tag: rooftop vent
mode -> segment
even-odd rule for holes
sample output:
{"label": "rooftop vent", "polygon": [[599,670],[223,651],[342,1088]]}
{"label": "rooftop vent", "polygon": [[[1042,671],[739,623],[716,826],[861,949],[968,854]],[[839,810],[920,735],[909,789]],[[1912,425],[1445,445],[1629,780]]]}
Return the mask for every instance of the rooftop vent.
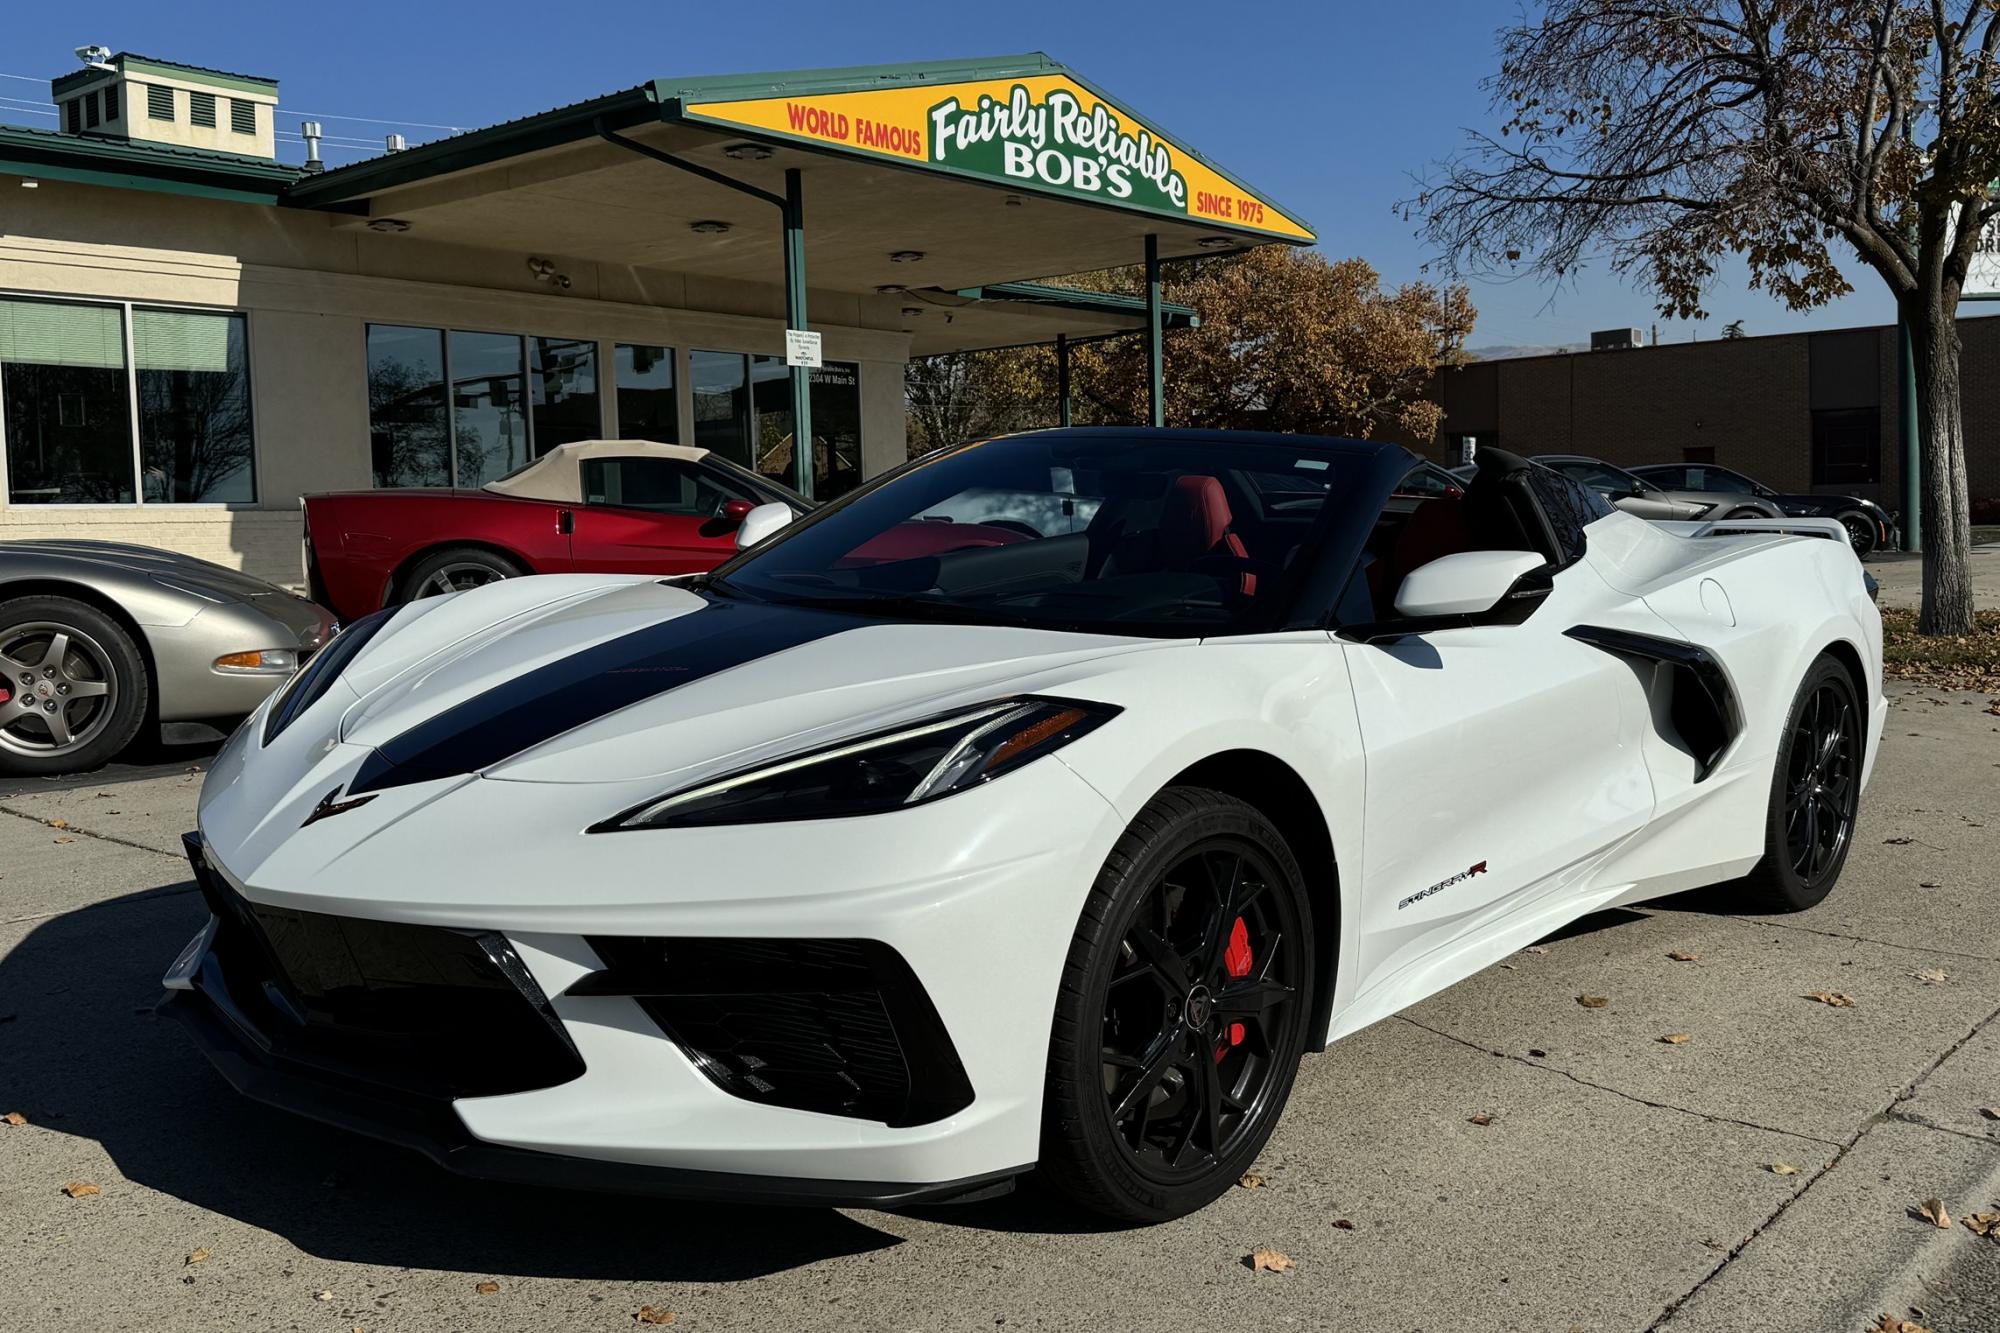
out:
{"label": "rooftop vent", "polygon": [[1591,351],[1638,349],[1644,345],[1644,332],[1637,328],[1621,328],[1611,330],[1597,331],[1591,334]]}
{"label": "rooftop vent", "polygon": [[274,114],[278,99],[277,80],[229,72],[89,45],[75,49],[84,67],[50,80],[51,99],[58,107],[60,127],[67,133],[221,152],[269,160],[275,160]]}

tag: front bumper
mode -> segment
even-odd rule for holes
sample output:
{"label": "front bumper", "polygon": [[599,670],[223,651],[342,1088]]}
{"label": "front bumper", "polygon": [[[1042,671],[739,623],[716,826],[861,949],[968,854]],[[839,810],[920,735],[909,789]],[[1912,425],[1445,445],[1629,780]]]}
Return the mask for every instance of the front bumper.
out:
{"label": "front bumper", "polygon": [[[193,992],[172,1004],[214,1020],[195,1033],[250,1096],[309,1113],[426,1150],[449,1166],[515,1179],[528,1169],[575,1182],[751,1198],[887,1203],[962,1196],[1019,1173],[1035,1161],[1053,1001],[1078,910],[1123,821],[1058,759],[1036,764],[988,788],[890,815],[763,827],[586,835],[583,811],[615,807],[618,799],[589,786],[472,780],[464,790],[397,788],[358,812],[298,827],[337,779],[325,771],[301,777],[295,794],[250,787],[224,752],[203,794],[208,871],[260,911],[303,913],[496,938],[512,950],[583,1063],[582,1073],[566,1081],[435,1096],[412,1118],[404,1094],[384,1116],[379,1088],[355,1105],[351,1081],[286,1058],[234,1019],[197,958],[179,983]],[[890,1019],[906,1065],[935,1095],[940,1049],[962,1061],[963,1098],[911,1097],[906,1114],[866,1096],[836,1113],[797,1095],[730,1086],[708,1057],[742,1052],[815,1016],[793,998],[746,1017],[752,1031],[660,1003],[661,987],[631,978],[619,941],[728,952],[800,947],[815,968],[838,961],[811,944],[861,945],[877,990],[918,990],[924,1004],[895,1007]],[[870,1038],[853,1004],[819,1006],[856,1049]],[[926,1046],[907,1016],[926,1007],[945,1041]],[[510,1041],[471,1034],[499,1062],[511,1062]],[[873,1065],[864,1057],[849,1067],[865,1079]],[[740,1058],[728,1073],[758,1073]]]}

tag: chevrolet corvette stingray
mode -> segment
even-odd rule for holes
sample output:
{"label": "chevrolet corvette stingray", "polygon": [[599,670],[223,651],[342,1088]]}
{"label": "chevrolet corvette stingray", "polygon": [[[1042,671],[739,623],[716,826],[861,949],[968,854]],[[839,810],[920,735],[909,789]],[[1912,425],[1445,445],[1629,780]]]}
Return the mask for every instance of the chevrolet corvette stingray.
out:
{"label": "chevrolet corvette stingray", "polygon": [[[1405,486],[1418,460],[1387,443],[1209,432],[1077,429],[1006,436],[930,453],[808,517],[754,511],[742,524],[749,547],[708,575],[519,578],[379,612],[350,625],[231,739],[207,778],[189,851],[212,918],[166,973],[167,1003],[230,1082],[252,1098],[409,1146],[470,1175],[708,1198],[884,1206],[985,1196],[1034,1171],[1085,1209],[1158,1221],[1199,1208],[1240,1177],[1274,1129],[1303,1054],[1366,1027],[1585,913],[1711,883],[1762,909],[1806,909],[1836,885],[1883,724],[1880,622],[1842,530],[1824,519],[1651,524],[1556,472],[1489,448],[1462,491]],[[1004,545],[925,544],[884,559],[882,537],[956,512],[1018,533]]]}

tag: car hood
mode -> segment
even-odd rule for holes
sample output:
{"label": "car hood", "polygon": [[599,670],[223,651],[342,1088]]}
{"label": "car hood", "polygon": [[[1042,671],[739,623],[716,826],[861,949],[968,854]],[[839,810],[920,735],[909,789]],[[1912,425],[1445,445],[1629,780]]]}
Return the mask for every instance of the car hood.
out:
{"label": "car hood", "polygon": [[87,540],[35,540],[0,542],[0,555],[34,557],[169,579],[183,587],[224,600],[292,596],[283,589],[262,580],[192,556],[132,544]]}
{"label": "car hood", "polygon": [[[489,779],[537,783],[602,783],[699,778],[783,753],[1008,694],[1075,690],[1085,694],[1094,663],[1172,642],[1014,627],[876,619],[846,613],[724,599],[664,581],[512,580],[444,600],[406,628],[391,626],[355,658],[343,680],[359,697],[340,720],[338,740],[371,751],[348,790],[357,793],[478,773]],[[530,583],[555,584],[535,605],[522,602]]]}

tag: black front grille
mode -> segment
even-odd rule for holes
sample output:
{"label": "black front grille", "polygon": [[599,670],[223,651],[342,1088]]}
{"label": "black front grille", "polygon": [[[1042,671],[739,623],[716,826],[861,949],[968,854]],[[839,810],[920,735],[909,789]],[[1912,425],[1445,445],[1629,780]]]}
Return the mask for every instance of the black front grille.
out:
{"label": "black front grille", "polygon": [[771,940],[592,936],[589,942],[607,966],[569,988],[572,995],[630,995],[714,1083],[746,1100],[908,1126],[933,1122],[970,1105],[973,1090],[935,1008],[906,961],[889,945],[867,940]]}
{"label": "black front grille", "polygon": [[218,923],[211,955],[223,994],[208,997],[231,1010],[275,1056],[339,1076],[428,1097],[486,1096],[552,1086],[581,1075],[584,1064],[544,996],[503,936],[294,910],[248,902],[208,867],[198,839],[190,835],[189,850],[200,887]]}

